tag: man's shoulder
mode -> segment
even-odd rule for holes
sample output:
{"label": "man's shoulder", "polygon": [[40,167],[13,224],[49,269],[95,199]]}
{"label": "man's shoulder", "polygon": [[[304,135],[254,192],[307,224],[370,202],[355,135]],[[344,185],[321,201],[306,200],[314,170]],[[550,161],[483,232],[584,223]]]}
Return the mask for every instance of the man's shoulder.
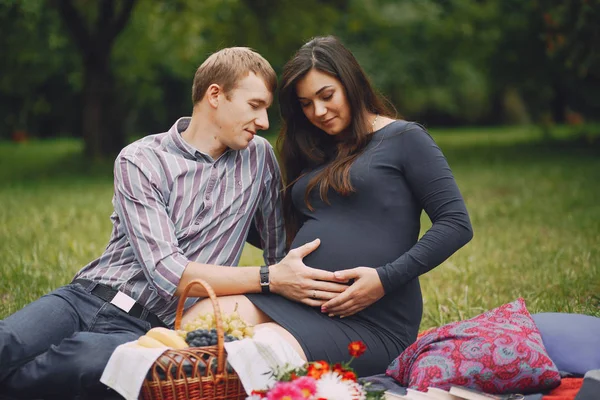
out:
{"label": "man's shoulder", "polygon": [[256,152],[260,154],[260,155],[264,155],[269,154],[273,152],[273,147],[269,141],[265,138],[257,135],[250,143],[247,149],[251,152]]}
{"label": "man's shoulder", "polygon": [[169,132],[162,132],[164,133],[153,134],[143,137],[129,144],[122,149],[118,157],[131,158],[138,158],[140,155],[160,152],[166,145],[165,141],[168,137]]}
{"label": "man's shoulder", "polygon": [[272,148],[272,146],[270,142],[264,137],[256,135],[252,141],[250,142],[251,144],[254,143],[257,147],[266,148]]}

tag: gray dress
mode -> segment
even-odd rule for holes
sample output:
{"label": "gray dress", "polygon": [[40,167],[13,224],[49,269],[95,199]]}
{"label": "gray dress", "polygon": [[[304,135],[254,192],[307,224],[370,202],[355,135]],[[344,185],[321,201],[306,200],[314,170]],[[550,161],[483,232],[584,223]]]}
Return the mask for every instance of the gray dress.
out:
{"label": "gray dress", "polygon": [[[292,189],[293,204],[301,212],[304,221],[293,242],[292,249],[320,237],[320,247],[303,260],[310,267],[331,271],[363,266],[376,268],[385,290],[385,297],[364,310],[347,318],[329,317],[315,308],[291,301],[277,295],[252,294],[247,296],[255,305],[295,336],[309,360],[344,361],[349,359],[347,346],[351,341],[362,340],[367,346],[367,352],[351,363],[360,377],[384,372],[388,364],[416,339],[422,315],[422,296],[418,277],[438,265],[472,238],[472,230],[466,207],[447,162],[440,149],[429,135],[419,124],[403,121],[396,121],[373,133],[371,142],[351,166],[351,180],[356,192],[346,197],[329,190],[330,206],[319,198],[318,188],[312,191],[310,198],[314,211],[310,211],[304,203],[304,195],[307,184],[318,168],[299,179]],[[419,239],[421,210],[426,212],[432,221],[432,227]]]}

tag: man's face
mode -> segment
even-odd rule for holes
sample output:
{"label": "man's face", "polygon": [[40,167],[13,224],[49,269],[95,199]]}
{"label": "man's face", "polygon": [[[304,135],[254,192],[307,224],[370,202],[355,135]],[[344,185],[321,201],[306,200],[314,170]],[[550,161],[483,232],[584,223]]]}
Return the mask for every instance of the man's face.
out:
{"label": "man's face", "polygon": [[237,86],[228,93],[219,93],[219,103],[216,121],[220,129],[217,139],[225,146],[235,150],[245,149],[258,131],[268,129],[269,125],[267,110],[273,99],[273,95],[266,86],[265,80],[251,72],[238,82]]}

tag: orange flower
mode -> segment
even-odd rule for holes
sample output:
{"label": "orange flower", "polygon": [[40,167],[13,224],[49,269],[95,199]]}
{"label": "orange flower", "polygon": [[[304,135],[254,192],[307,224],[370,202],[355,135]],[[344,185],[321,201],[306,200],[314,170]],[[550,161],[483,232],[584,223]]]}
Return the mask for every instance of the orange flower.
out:
{"label": "orange flower", "polygon": [[322,375],[330,370],[330,367],[328,363],[324,361],[317,361],[310,363],[307,369],[307,376],[309,376],[315,379],[320,379]]}
{"label": "orange flower", "polygon": [[355,342],[351,342],[348,346],[349,354],[353,357],[360,357],[366,350],[366,345],[361,341],[353,341]]}

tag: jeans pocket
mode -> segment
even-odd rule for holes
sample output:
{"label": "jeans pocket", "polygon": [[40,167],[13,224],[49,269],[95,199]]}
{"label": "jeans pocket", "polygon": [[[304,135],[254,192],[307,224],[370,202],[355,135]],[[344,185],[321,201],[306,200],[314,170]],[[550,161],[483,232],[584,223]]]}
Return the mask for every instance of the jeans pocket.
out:
{"label": "jeans pocket", "polygon": [[122,310],[110,303],[106,303],[100,308],[93,323],[89,331],[100,333],[110,333],[118,331],[128,331],[143,334],[151,328],[151,324],[149,322],[129,315]]}

